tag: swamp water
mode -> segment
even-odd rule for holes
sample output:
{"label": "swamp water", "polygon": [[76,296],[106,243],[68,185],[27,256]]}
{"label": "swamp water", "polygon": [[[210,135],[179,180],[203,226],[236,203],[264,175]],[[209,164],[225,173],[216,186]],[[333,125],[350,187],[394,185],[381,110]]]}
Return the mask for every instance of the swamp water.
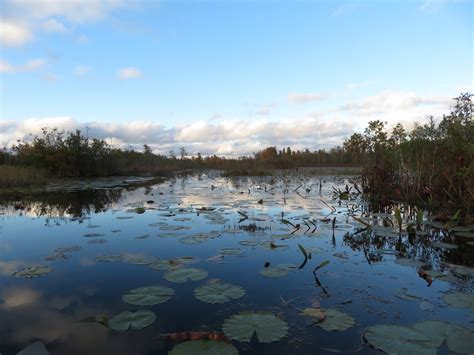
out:
{"label": "swamp water", "polygon": [[[24,349],[37,351],[25,354],[90,354],[290,354],[379,353],[430,354],[456,352],[470,354],[474,353],[474,242],[473,226],[452,228],[448,231],[424,218],[412,234],[400,233],[396,218],[390,214],[370,214],[358,193],[344,193],[353,180],[348,176],[315,176],[312,171],[300,170],[267,177],[224,178],[212,171],[192,176],[180,176],[136,187],[112,180],[92,181],[52,187],[43,194],[3,201],[0,211],[0,354],[15,354]],[[403,231],[413,220],[403,213]]]}

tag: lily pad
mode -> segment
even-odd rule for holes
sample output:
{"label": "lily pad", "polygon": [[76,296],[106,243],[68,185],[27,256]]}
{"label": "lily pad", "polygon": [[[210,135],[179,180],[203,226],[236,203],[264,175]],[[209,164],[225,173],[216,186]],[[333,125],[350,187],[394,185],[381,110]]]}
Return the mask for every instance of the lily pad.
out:
{"label": "lily pad", "polygon": [[82,235],[84,236],[82,237],[90,238],[94,238],[103,236],[106,234],[98,233],[87,233]]}
{"label": "lily pad", "polygon": [[473,332],[463,327],[453,324],[445,322],[428,320],[428,321],[419,322],[413,325],[412,328],[424,334],[428,338],[434,347],[440,347],[445,341],[449,349],[454,352],[464,354],[474,354],[474,343],[472,340],[474,336]]}
{"label": "lily pad", "polygon": [[65,260],[69,258],[71,256],[68,254],[62,253],[58,253],[56,252],[49,255],[47,255],[44,259],[44,260],[49,261],[61,260]]}
{"label": "lily pad", "polygon": [[124,262],[129,264],[140,265],[148,265],[154,263],[157,259],[154,257],[138,255],[125,255],[123,259]]}
{"label": "lily pad", "polygon": [[16,272],[13,273],[12,276],[17,277],[29,278],[33,278],[47,275],[48,274],[54,270],[51,267],[47,266],[34,266],[30,267],[27,267],[20,271]]}
{"label": "lily pad", "polygon": [[238,350],[231,344],[227,343],[223,341],[207,340],[191,340],[175,345],[172,350],[167,354],[172,355],[186,355],[190,354],[199,355],[238,355]]}
{"label": "lily pad", "polygon": [[409,301],[422,301],[422,297],[420,297],[416,295],[411,293],[406,288],[403,288],[396,290],[394,293],[395,296],[401,299]]}
{"label": "lily pad", "polygon": [[287,264],[279,264],[275,266],[270,266],[259,271],[261,272],[259,272],[262,276],[269,277],[280,277],[287,276],[291,270],[297,269],[297,265]]}
{"label": "lily pad", "polygon": [[300,314],[303,316],[311,317],[312,318],[317,322],[324,320],[326,317],[326,311],[321,308],[305,308]]}
{"label": "lily pad", "polygon": [[100,239],[92,239],[88,241],[88,244],[103,244],[107,243],[107,240],[105,239],[98,238]]}
{"label": "lily pad", "polygon": [[142,329],[149,326],[154,323],[156,319],[156,315],[152,311],[143,309],[135,312],[125,311],[109,319],[108,324],[109,328],[119,331],[125,331],[129,329],[137,330]]}
{"label": "lily pad", "polygon": [[332,330],[343,331],[349,329],[355,325],[355,319],[349,315],[345,313],[339,311],[335,309],[326,309],[326,316],[323,322],[317,323],[316,325],[322,328],[327,331],[334,331]]}
{"label": "lily pad", "polygon": [[410,327],[394,325],[375,325],[367,328],[364,334],[364,338],[375,348],[391,354],[409,354],[432,355],[436,355],[437,353],[436,346],[430,337],[420,331]]}
{"label": "lily pad", "polygon": [[470,293],[452,292],[454,293],[449,293],[443,296],[444,301],[448,304],[455,307],[462,308],[467,308],[471,310],[472,311],[474,311],[474,294]]}
{"label": "lily pad", "polygon": [[241,254],[242,252],[243,251],[239,248],[223,248],[219,250],[219,254],[224,255],[230,256],[237,255]]}
{"label": "lily pad", "polygon": [[207,284],[199,287],[194,290],[194,294],[196,298],[203,302],[215,304],[218,303],[224,303],[232,300],[240,298],[245,295],[245,291],[242,287],[226,283],[216,282],[218,283]]}
{"label": "lily pad", "polygon": [[116,255],[103,255],[97,256],[94,260],[97,262],[119,262],[123,260],[123,255],[118,254]]}
{"label": "lily pad", "polygon": [[199,244],[204,242],[208,240],[209,238],[205,236],[195,235],[191,235],[193,236],[189,236],[181,238],[179,241],[184,244]]}
{"label": "lily pad", "polygon": [[256,246],[260,244],[256,241],[252,240],[243,240],[239,242],[240,245],[247,246]]}
{"label": "lily pad", "polygon": [[60,253],[68,253],[77,251],[81,251],[79,250],[83,249],[79,246],[73,245],[75,246],[63,247],[58,248],[53,252]]}
{"label": "lily pad", "polygon": [[179,283],[183,283],[189,281],[189,280],[196,281],[203,279],[208,276],[208,272],[204,270],[200,269],[192,268],[180,268],[174,269],[169,271],[164,274],[165,279],[171,282]]}
{"label": "lily pad", "polygon": [[261,312],[243,311],[232,316],[224,321],[223,328],[224,333],[229,337],[238,341],[249,342],[254,334],[255,333],[259,341],[267,343],[279,340],[286,336],[288,331],[288,324],[282,319],[269,312],[259,311]]}
{"label": "lily pad", "polygon": [[162,286],[149,286],[130,290],[122,296],[123,301],[132,305],[147,306],[163,303],[169,300],[174,294],[174,290],[168,287]]}

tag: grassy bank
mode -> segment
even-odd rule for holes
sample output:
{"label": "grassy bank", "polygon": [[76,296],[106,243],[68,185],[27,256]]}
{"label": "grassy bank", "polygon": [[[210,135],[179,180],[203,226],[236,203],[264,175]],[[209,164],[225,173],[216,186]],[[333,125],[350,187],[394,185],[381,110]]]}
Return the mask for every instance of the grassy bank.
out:
{"label": "grassy bank", "polygon": [[41,185],[46,183],[48,179],[47,177],[46,170],[32,167],[15,166],[7,165],[0,165],[0,188],[9,188]]}

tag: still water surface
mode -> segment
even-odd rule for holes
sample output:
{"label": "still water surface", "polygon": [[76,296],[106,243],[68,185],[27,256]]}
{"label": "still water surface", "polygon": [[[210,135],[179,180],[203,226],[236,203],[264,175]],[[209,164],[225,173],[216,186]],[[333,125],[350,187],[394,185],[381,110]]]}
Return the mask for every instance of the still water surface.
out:
{"label": "still water surface", "polygon": [[[131,186],[112,180],[91,181],[58,186],[43,194],[28,197],[18,196],[3,203],[0,212],[0,349],[2,355],[15,354],[35,341],[41,341],[51,354],[167,354],[178,342],[163,338],[163,334],[196,331],[221,332],[226,319],[244,310],[269,312],[288,323],[288,333],[280,339],[270,342],[259,342],[255,334],[250,342],[232,340],[232,345],[242,354],[329,354],[349,352],[362,354],[381,353],[365,342],[362,337],[365,327],[382,324],[409,325],[422,320],[439,320],[456,324],[472,330],[474,318],[471,309],[449,306],[442,297],[449,292],[473,293],[474,246],[465,238],[459,238],[439,229],[425,219],[416,236],[400,235],[393,215],[371,214],[355,189],[350,189],[349,200],[334,193],[334,188],[343,191],[354,182],[351,176],[318,176],[309,171],[279,173],[270,177],[223,178],[215,171],[195,175],[179,176],[143,185]],[[124,311],[134,311],[145,308],[156,314],[156,320],[144,329],[121,331],[111,329],[97,322],[80,322],[88,318],[104,315],[109,319]],[[174,292],[169,300],[158,304],[142,306],[127,303],[121,297],[130,290],[153,285],[170,287]],[[193,291],[200,286],[221,283],[236,285],[246,290],[244,295],[224,303],[208,303],[196,298]],[[300,315],[305,308],[340,311],[352,318],[354,324],[345,330],[324,330],[314,318]],[[198,280],[178,283],[165,276],[171,269],[202,269],[208,273]],[[17,273],[34,266],[45,267],[41,276],[29,278]],[[266,271],[280,264],[292,264],[271,278]],[[372,231],[360,231],[366,226],[349,216],[354,215],[375,226]],[[420,269],[432,274],[431,282],[420,276]],[[312,257],[301,267],[305,259],[299,244]],[[330,261],[316,271],[317,281],[312,270],[325,261]],[[445,344],[438,348],[439,353],[450,353]]]}

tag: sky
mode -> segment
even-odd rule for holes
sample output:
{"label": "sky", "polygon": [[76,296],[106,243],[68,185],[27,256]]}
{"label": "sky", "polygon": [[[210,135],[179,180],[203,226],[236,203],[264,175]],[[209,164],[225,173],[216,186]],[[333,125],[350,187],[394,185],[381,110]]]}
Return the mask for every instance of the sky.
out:
{"label": "sky", "polygon": [[184,147],[191,154],[201,153],[234,156],[250,154],[268,146],[317,149],[339,145],[354,132],[361,132],[370,120],[380,119],[390,126],[400,121],[410,128],[415,122],[423,123],[430,114],[439,119],[449,112],[452,99],[462,92],[473,92],[473,2],[458,0],[316,1],[238,0],[185,1],[133,0],[0,0],[0,146],[11,146],[19,138],[25,139],[39,133],[42,127],[55,127],[69,131],[80,129],[89,136],[103,139],[117,147],[138,149],[144,144],[150,145],[156,153],[166,154]]}

